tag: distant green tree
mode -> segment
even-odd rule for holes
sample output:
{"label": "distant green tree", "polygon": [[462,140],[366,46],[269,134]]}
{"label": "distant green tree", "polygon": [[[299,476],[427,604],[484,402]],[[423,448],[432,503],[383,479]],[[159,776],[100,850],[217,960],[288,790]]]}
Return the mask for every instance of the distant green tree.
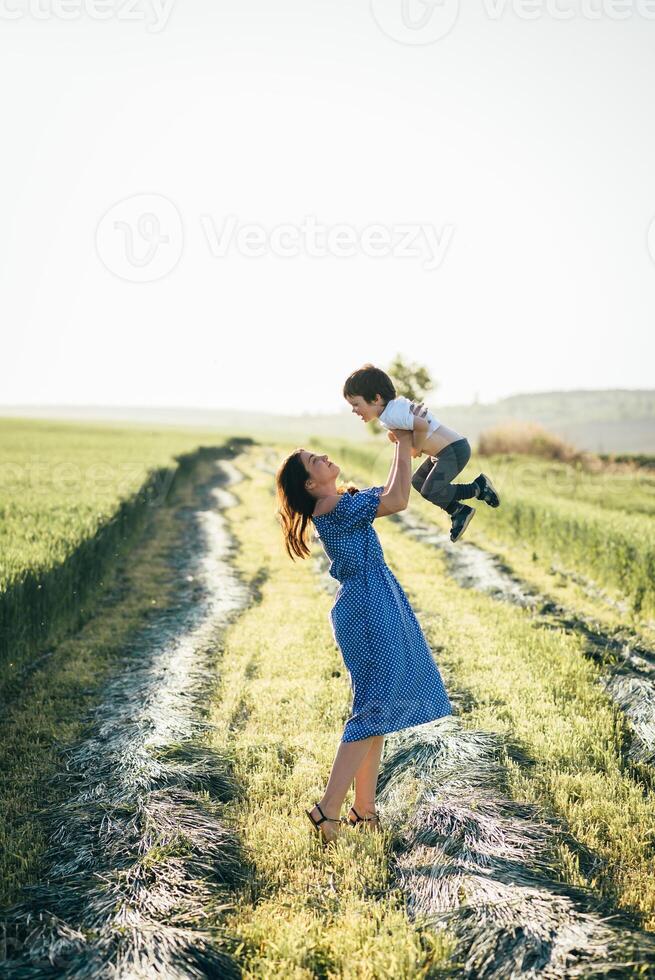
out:
{"label": "distant green tree", "polygon": [[414,401],[421,401],[428,392],[433,392],[437,387],[427,367],[405,361],[401,354],[397,354],[390,364],[386,371],[393,380],[397,393]]}
{"label": "distant green tree", "polygon": [[[399,352],[384,370],[391,378],[396,389],[397,395],[406,397],[413,401],[421,401],[428,392],[434,392],[438,385],[433,379],[427,367],[406,361]],[[379,434],[386,431],[376,419],[369,425],[374,434]]]}

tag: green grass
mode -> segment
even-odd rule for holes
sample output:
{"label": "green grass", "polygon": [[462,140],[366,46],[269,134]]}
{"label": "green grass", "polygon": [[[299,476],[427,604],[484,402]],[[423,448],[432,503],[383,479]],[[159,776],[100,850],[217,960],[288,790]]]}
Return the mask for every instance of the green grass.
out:
{"label": "green grass", "polygon": [[131,535],[136,533],[149,511],[165,503],[180,467],[203,442],[214,444],[224,442],[207,432],[170,429],[144,429],[0,419],[0,668],[0,686],[23,661],[33,658],[38,650],[79,628],[87,620],[95,591],[102,588],[104,572],[118,552],[129,544]]}
{"label": "green grass", "polygon": [[[84,539],[93,536],[102,524],[112,517],[121,503],[142,489],[154,470],[175,467],[175,455],[191,451],[208,438],[209,433],[160,429],[145,430],[117,427],[0,419],[0,457],[2,478],[0,484],[0,590],[4,591],[29,570],[46,570],[64,562]],[[155,502],[164,502],[171,481],[162,475]]]}

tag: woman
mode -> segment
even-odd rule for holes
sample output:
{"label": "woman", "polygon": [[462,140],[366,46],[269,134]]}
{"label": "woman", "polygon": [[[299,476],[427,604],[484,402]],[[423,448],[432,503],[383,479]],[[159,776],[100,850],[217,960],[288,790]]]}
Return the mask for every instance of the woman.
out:
{"label": "woman", "polygon": [[453,713],[439,672],[409,601],[385,560],[372,520],[405,510],[410,493],[412,431],[395,429],[388,433],[396,448],[386,485],[361,490],[335,485],[340,468],[325,455],[317,455],[301,448],[294,451],[282,463],[276,475],[280,517],[287,552],[292,559],[309,557],[307,538],[312,521],[331,563],[329,573],[341,583],[330,612],[331,627],[352,680],[353,704],[323,797],[307,814],[326,845],[338,836],[341,807],[354,777],[355,797],[347,823],[380,829],[375,806],[376,787],[385,734],[431,721]]}

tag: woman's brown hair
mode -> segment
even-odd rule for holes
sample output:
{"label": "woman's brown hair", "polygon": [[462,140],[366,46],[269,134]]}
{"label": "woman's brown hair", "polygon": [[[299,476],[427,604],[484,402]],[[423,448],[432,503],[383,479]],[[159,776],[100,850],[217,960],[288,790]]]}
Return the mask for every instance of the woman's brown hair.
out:
{"label": "woman's brown hair", "polygon": [[[291,558],[307,558],[311,553],[307,543],[309,525],[316,503],[316,498],[311,495],[305,486],[305,481],[311,477],[301,459],[301,449],[296,449],[283,460],[276,474],[277,497],[279,506],[276,513],[282,526],[286,551]],[[352,485],[342,485],[336,488],[339,494],[346,492],[353,494],[358,492],[358,488]]]}

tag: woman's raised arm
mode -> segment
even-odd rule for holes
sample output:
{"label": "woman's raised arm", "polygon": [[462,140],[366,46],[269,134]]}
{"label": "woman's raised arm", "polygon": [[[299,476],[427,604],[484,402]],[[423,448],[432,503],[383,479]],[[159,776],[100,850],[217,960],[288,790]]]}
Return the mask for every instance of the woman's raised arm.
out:
{"label": "woman's raised arm", "polygon": [[403,510],[407,507],[411,484],[411,462],[412,430],[392,430],[395,440],[395,451],[389,475],[386,482],[384,491],[380,497],[376,517],[388,516]]}

